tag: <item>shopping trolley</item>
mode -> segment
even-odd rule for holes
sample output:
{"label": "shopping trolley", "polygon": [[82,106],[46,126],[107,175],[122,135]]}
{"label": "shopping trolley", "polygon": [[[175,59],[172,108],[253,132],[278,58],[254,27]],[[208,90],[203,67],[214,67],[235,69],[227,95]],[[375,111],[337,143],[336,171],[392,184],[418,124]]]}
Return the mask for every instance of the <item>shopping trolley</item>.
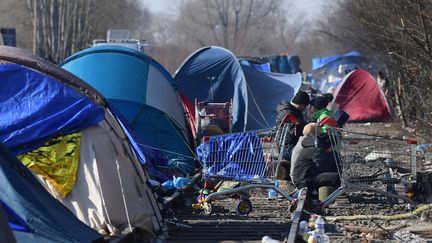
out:
{"label": "shopping trolley", "polygon": [[204,136],[212,135],[216,135],[226,133],[232,133],[232,99],[228,102],[220,103],[212,103],[204,101],[199,102],[195,98],[195,116],[197,140],[198,141]]}
{"label": "shopping trolley", "polygon": [[[416,141],[384,136],[375,135],[363,133],[352,132],[334,127],[330,127],[327,131],[331,142],[332,148],[341,182],[341,186],[320,203],[323,206],[327,206],[343,193],[348,192],[364,192],[368,191],[380,194],[392,200],[387,200],[390,202],[400,199],[411,203],[410,195],[410,191],[416,183]],[[406,196],[397,192],[396,187],[406,190]]]}
{"label": "shopping trolley", "polygon": [[[291,202],[295,199],[275,185],[274,177],[278,163],[281,161],[287,138],[297,120],[293,115],[288,114],[280,125],[275,128],[262,130],[205,137],[202,144],[197,149],[198,155],[203,165],[203,178],[206,182],[204,188],[198,198],[198,202],[195,206],[201,205],[205,214],[210,214],[212,210],[211,202],[223,198],[230,195],[236,197],[236,210],[241,215],[248,215],[252,210],[252,205],[249,199],[244,194],[248,191],[255,188],[273,189]],[[207,189],[207,182],[212,180],[213,182],[230,181],[242,182],[241,186],[221,191],[217,191],[217,187],[211,191]],[[205,188],[208,192],[207,195],[202,195]]]}

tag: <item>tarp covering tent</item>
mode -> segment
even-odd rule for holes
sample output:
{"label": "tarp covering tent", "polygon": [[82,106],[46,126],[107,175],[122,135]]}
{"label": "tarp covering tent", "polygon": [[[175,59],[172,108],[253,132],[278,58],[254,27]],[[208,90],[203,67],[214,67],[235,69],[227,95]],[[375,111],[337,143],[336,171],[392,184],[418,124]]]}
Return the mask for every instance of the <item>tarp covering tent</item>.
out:
{"label": "tarp covering tent", "polygon": [[20,242],[89,242],[103,237],[101,235],[83,223],[57,200],[52,197],[25,166],[11,154],[5,146],[0,143],[0,205],[4,208],[15,239]]}
{"label": "tarp covering tent", "polygon": [[260,129],[270,127],[274,125],[276,114],[275,108],[282,99],[286,100],[290,100],[299,89],[301,84],[301,76],[299,73],[295,74],[282,74],[265,72],[259,71],[252,67],[241,65],[237,59],[232,53],[225,49],[220,47],[206,47],[197,51],[187,58],[176,72],[174,78],[178,83],[183,94],[191,101],[198,100],[198,101],[217,102],[225,103],[232,99],[233,103],[232,111],[233,113],[233,131],[239,131]]}
{"label": "tarp covering tent", "polygon": [[273,72],[277,73],[294,74],[300,71],[300,58],[296,55],[289,56],[287,55],[277,55],[275,56],[270,56],[248,57],[238,57],[239,60],[242,65],[251,66],[258,70],[262,71]]}
{"label": "tarp covering tent", "polygon": [[367,57],[363,56],[343,56],[332,60],[328,62],[319,68],[312,71],[313,79],[313,87],[318,90],[324,93],[329,92],[334,92],[334,90],[342,80],[344,76],[352,70],[361,68],[362,69],[371,70],[370,61]]}
{"label": "tarp covering tent", "polygon": [[[176,91],[175,82],[167,71],[155,60],[144,54],[128,48],[108,45],[86,49],[64,60],[61,67],[76,75],[103,94],[111,105],[122,114],[130,125],[142,139],[144,144],[140,144],[147,161],[152,160],[162,167],[169,166],[188,173],[194,166],[191,146],[190,131],[185,118],[185,112]],[[154,150],[165,155],[167,160],[163,161],[150,157],[153,151],[147,150]]]}
{"label": "tarp covering tent", "polygon": [[335,97],[334,102],[339,105],[339,108],[350,114],[350,121],[384,121],[389,120],[392,118],[390,109],[385,97],[377,82],[369,73],[362,69],[358,69],[347,74],[337,88],[334,97]]}
{"label": "tarp covering tent", "polygon": [[[158,231],[161,218],[155,196],[148,185],[148,179],[139,162],[119,122],[106,106],[104,98],[94,89],[75,76],[56,66],[26,51],[16,48],[0,46],[0,81],[3,88],[0,92],[0,140],[16,155],[24,155],[43,147],[47,148],[54,138],[71,134],[80,134],[80,143],[75,152],[79,154],[78,167],[67,175],[59,168],[58,172],[61,176],[69,176],[74,179],[72,190],[64,197],[51,184],[49,179],[56,179],[55,174],[50,178],[35,172],[38,179],[54,197],[60,201],[82,221],[101,233],[115,233],[128,226],[144,228],[150,232]],[[35,157],[33,163],[44,163]],[[50,161],[55,168],[57,161]]]}
{"label": "tarp covering tent", "polygon": [[279,56],[273,56],[269,58],[269,60],[270,64],[276,68],[278,73],[293,74],[294,74],[301,71],[300,68],[300,58],[296,55],[289,56],[285,55],[281,55]]}
{"label": "tarp covering tent", "polygon": [[356,51],[351,51],[341,55],[326,56],[322,57],[312,58],[312,70],[314,70],[318,69],[331,62],[343,57],[347,57],[362,56],[362,55],[360,52]]}

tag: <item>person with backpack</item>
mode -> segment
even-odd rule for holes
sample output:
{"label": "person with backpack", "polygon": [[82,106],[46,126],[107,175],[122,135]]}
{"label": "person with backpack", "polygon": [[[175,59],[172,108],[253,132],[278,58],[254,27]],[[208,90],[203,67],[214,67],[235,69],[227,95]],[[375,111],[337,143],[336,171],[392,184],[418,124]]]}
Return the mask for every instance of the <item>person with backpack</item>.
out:
{"label": "person with backpack", "polygon": [[281,101],[278,105],[276,109],[277,113],[276,122],[276,127],[279,127],[285,117],[289,114],[293,115],[297,121],[292,127],[285,141],[285,149],[283,153],[282,160],[278,165],[276,178],[284,180],[289,180],[291,154],[294,147],[297,143],[299,139],[302,134],[304,126],[307,124],[303,113],[306,109],[310,103],[310,99],[309,94],[303,91],[299,91],[292,99],[291,102]]}

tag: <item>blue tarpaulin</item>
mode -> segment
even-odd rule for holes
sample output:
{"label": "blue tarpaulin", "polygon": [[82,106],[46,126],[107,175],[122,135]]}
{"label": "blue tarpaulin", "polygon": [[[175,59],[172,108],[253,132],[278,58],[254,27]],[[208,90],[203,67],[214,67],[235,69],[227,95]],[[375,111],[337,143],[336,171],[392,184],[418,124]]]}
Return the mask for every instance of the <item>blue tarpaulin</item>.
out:
{"label": "blue tarpaulin", "polygon": [[183,94],[190,100],[224,103],[232,99],[233,103],[232,114],[233,112],[233,131],[241,131],[268,128],[274,125],[276,114],[275,108],[281,100],[290,100],[299,89],[301,85],[301,74],[287,74],[264,72],[246,65],[241,65],[235,56],[227,50],[219,47],[207,47],[199,50],[190,56],[177,71],[175,75],[175,79],[178,83]]}
{"label": "blue tarpaulin", "polygon": [[300,59],[298,56],[294,55],[295,56],[289,56],[283,55],[281,56],[274,56],[269,58],[269,60],[270,64],[276,68],[277,72],[281,73],[290,74],[294,74],[298,72],[300,72]]}
{"label": "blue tarpaulin", "polygon": [[243,133],[237,133],[220,136],[213,136],[209,138],[209,141],[201,144],[197,149],[197,153],[199,160],[203,162],[204,169],[203,174],[204,178],[208,178],[215,177],[238,181],[251,181],[254,179],[261,178],[265,176],[266,165],[260,139],[255,132],[247,132]]}
{"label": "blue tarpaulin", "polygon": [[350,52],[340,55],[329,56],[314,58],[312,60],[312,70],[315,70],[322,67],[328,63],[329,63],[337,59],[342,57],[355,56],[359,56],[363,55],[359,52],[357,51],[350,51]]}
{"label": "blue tarpaulin", "polygon": [[8,151],[4,145],[0,143],[0,202],[7,213],[9,224],[18,243],[19,242],[90,242],[102,237],[95,231],[83,223],[65,207],[58,201],[52,197],[27,168]]}
{"label": "blue tarpaulin", "polygon": [[0,109],[0,141],[5,143],[12,151],[14,154],[18,154],[30,151],[42,145],[48,140],[57,135],[64,135],[74,133],[98,123],[104,119],[104,110],[99,106],[94,104],[86,97],[74,90],[60,83],[49,76],[35,71],[17,64],[2,64],[0,67],[1,84]]}
{"label": "blue tarpaulin", "polygon": [[265,63],[263,64],[253,64],[253,66],[254,66],[256,70],[264,71],[265,72],[270,72],[271,70],[270,65],[269,63]]}
{"label": "blue tarpaulin", "polygon": [[280,56],[254,57],[243,57],[239,58],[239,62],[243,65],[250,66],[254,67],[257,70],[269,72],[281,73],[290,74],[294,74],[301,71],[300,68],[300,58],[295,55],[292,56],[282,55]]}

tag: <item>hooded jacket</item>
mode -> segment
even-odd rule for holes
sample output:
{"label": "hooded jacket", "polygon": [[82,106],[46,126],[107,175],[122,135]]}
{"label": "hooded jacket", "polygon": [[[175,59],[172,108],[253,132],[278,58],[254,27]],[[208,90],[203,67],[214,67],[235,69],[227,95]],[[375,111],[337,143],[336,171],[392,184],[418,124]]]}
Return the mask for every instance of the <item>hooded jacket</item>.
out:
{"label": "hooded jacket", "polygon": [[303,129],[306,124],[305,120],[303,116],[302,112],[292,105],[290,102],[286,101],[281,101],[276,108],[277,115],[276,120],[276,126],[278,126],[286,115],[290,113],[295,116],[298,120],[298,124],[295,125],[295,129],[292,130],[288,139],[287,140],[288,147],[292,146],[292,147],[297,143],[299,138],[302,134]]}
{"label": "hooded jacket", "polygon": [[337,172],[336,164],[334,158],[333,152],[328,152],[323,148],[315,146],[315,136],[306,136],[301,143],[301,147],[298,156],[291,162],[294,163],[292,174],[292,180],[297,188],[309,187],[314,186],[314,178],[321,173],[326,172]]}

